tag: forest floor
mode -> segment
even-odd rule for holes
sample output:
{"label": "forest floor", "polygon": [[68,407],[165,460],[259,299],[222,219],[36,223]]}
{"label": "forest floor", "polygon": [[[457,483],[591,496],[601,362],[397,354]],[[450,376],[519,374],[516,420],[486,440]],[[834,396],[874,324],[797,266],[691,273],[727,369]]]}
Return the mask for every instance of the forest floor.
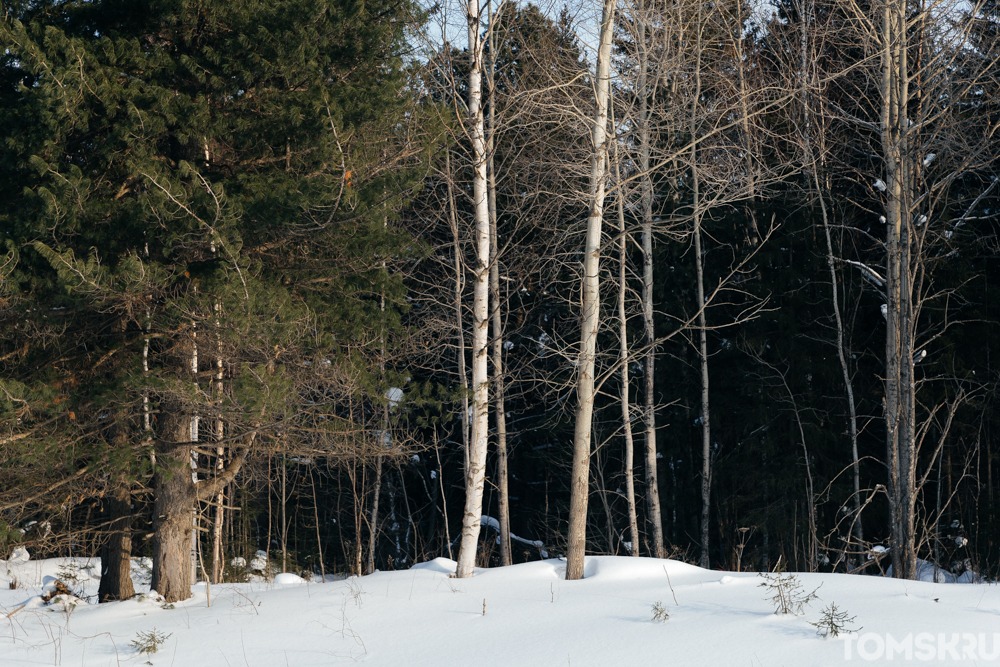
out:
{"label": "forest floor", "polygon": [[[234,667],[315,667],[342,664],[456,666],[509,665],[528,666],[641,665],[772,666],[900,664],[1000,664],[1000,586],[993,584],[940,584],[835,574],[797,574],[780,586],[792,604],[816,593],[798,614],[777,614],[770,599],[779,593],[775,576],[705,570],[676,561],[621,557],[588,557],[584,581],[564,581],[565,562],[552,560],[478,571],[472,579],[453,579],[455,562],[441,558],[404,570],[309,584],[294,575],[280,575],[269,581],[194,587],[192,599],[167,606],[149,594],[147,573],[139,562],[134,572],[139,596],[124,602],[94,605],[100,567],[95,560],[67,559],[0,561],[0,665]],[[832,603],[844,615],[844,634],[820,637],[817,626]],[[47,603],[41,599],[57,577],[84,599],[61,595]]]}

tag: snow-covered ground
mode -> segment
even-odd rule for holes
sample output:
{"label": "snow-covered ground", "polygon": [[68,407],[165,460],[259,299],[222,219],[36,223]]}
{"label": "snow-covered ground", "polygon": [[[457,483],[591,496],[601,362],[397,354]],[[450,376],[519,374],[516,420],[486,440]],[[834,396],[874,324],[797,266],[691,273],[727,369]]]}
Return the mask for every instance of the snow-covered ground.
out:
{"label": "snow-covered ground", "polygon": [[[0,666],[38,665],[105,666],[135,665],[249,667],[307,667],[359,663],[396,666],[503,665],[535,666],[634,665],[788,666],[855,664],[1000,664],[1000,587],[990,584],[940,584],[843,575],[797,574],[803,594],[816,590],[817,599],[805,606],[802,615],[777,615],[757,574],[708,571],[675,561],[590,556],[583,581],[565,582],[563,561],[552,560],[481,571],[468,580],[450,578],[456,563],[442,558],[408,569],[322,583],[306,583],[293,576],[278,576],[275,581],[195,587],[192,599],[170,606],[146,594],[118,604],[45,604],[40,597],[58,576],[74,590],[94,596],[99,572],[96,561],[62,559],[24,562],[0,561]],[[857,631],[837,638],[819,636],[814,625],[831,602],[852,617]],[[140,653],[132,643],[153,633],[164,638],[156,653]],[[137,591],[144,589],[142,568],[136,569]]]}

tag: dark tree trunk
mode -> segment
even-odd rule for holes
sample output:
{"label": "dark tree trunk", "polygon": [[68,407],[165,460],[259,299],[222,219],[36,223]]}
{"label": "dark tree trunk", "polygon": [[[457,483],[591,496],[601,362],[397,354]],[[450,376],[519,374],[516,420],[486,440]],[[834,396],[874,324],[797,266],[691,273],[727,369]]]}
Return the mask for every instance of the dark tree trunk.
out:
{"label": "dark tree trunk", "polygon": [[191,596],[192,570],[190,559],[193,524],[192,512],[197,498],[195,486],[191,476],[189,448],[185,444],[189,438],[189,419],[183,415],[170,418],[164,436],[157,444],[157,465],[154,481],[154,519],[152,588],[164,597],[168,603],[187,599]]}
{"label": "dark tree trunk", "polygon": [[131,495],[127,484],[120,482],[109,497],[105,499],[105,505],[109,518],[108,524],[110,536],[101,548],[101,577],[98,592],[98,599],[100,603],[130,599],[136,594],[130,574],[130,565],[132,545],[132,526]]}

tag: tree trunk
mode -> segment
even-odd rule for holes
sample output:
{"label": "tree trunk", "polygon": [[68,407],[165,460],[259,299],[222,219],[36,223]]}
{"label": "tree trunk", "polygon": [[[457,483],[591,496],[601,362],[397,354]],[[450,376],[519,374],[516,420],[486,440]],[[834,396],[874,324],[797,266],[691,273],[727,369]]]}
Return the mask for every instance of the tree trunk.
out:
{"label": "tree trunk", "polygon": [[[510,506],[508,476],[508,458],[505,395],[503,348],[504,343],[502,318],[500,311],[500,287],[498,262],[493,261],[490,270],[491,296],[493,300],[492,319],[493,340],[492,345],[494,401],[497,448],[497,485],[499,500],[498,512],[501,566],[512,565],[512,554],[510,532]],[[495,202],[492,206],[491,225],[492,247],[497,248]],[[491,183],[491,201],[495,190],[495,184]]]}
{"label": "tree trunk", "polygon": [[[711,427],[709,393],[709,369],[707,349],[707,327],[705,309],[704,271],[702,251],[701,216],[697,210],[695,214],[694,234],[697,292],[699,311],[697,319],[699,368],[700,372],[700,413],[702,444],[701,505],[700,530],[700,541],[701,551],[699,563],[702,568],[710,568],[710,513],[712,466]],[[697,192],[697,175],[693,178]]]}
{"label": "tree trunk", "polygon": [[168,409],[161,413],[162,429],[155,443],[157,464],[154,470],[153,487],[154,500],[152,549],[153,561],[151,589],[163,595],[168,603],[190,598],[194,574],[191,559],[191,545],[196,543],[192,515],[197,503],[211,498],[231,482],[239,472],[256,438],[256,432],[251,432],[245,441],[244,448],[232,457],[226,470],[214,478],[195,483],[191,468],[191,417],[178,409],[172,412]]}
{"label": "tree trunk", "polygon": [[[379,530],[379,519],[380,501],[382,490],[383,469],[384,465],[383,456],[380,452],[376,459],[375,468],[375,475],[369,521],[368,544],[365,574],[372,574],[375,570],[375,555]],[[382,442],[377,445],[382,448]]]}
{"label": "tree trunk", "polygon": [[647,518],[651,530],[650,537],[652,555],[657,558],[664,558],[666,554],[660,499],[656,426],[655,365],[657,352],[654,314],[653,253],[653,190],[651,172],[651,156],[652,144],[648,86],[649,50],[646,44],[646,23],[648,16],[644,2],[640,2],[640,16],[638,31],[639,148],[642,225],[641,237],[643,261],[642,302],[645,353],[644,368],[645,485],[646,496]]}
{"label": "tree trunk", "polygon": [[600,42],[597,57],[595,85],[595,111],[592,130],[592,157],[590,175],[590,202],[583,262],[580,345],[578,358],[577,395],[578,404],[576,413],[571,474],[571,492],[567,547],[567,561],[566,580],[583,579],[589,485],[592,427],[595,392],[595,358],[600,316],[600,256],[607,167],[607,132],[610,89],[610,68],[611,46],[616,4],[613,0],[605,0],[603,4]]}
{"label": "tree trunk", "polygon": [[472,431],[467,462],[465,485],[466,498],[456,576],[460,578],[472,576],[475,566],[481,523],[488,441],[489,391],[488,364],[489,291],[489,270],[491,259],[490,236],[490,221],[487,192],[487,162],[484,114],[482,104],[483,41],[480,34],[480,13],[479,0],[468,0],[467,12],[470,63],[468,112],[473,164],[473,192],[475,211],[475,258],[473,296],[472,353]]}
{"label": "tree trunk", "polygon": [[[692,142],[690,162],[692,190],[693,232],[696,273],[698,348],[700,379],[700,414],[702,441],[701,505],[700,528],[700,566],[707,569],[710,565],[710,514],[712,463],[709,372],[707,345],[707,331],[706,300],[704,282],[704,262],[702,238],[702,217],[697,142]],[[696,32],[694,77],[695,83],[690,120],[690,132],[692,137],[697,136],[697,120],[701,89],[701,42],[703,26],[701,5],[699,5]]]}
{"label": "tree trunk", "polygon": [[105,498],[104,504],[109,518],[108,524],[109,538],[101,547],[101,577],[98,592],[98,602],[106,602],[130,599],[136,594],[130,574],[132,543],[132,521],[131,494],[126,480],[118,480],[111,494]]}
{"label": "tree trunk", "polygon": [[189,443],[191,418],[187,415],[164,415],[166,427],[157,443],[157,468],[154,476],[153,565],[151,588],[161,594],[167,602],[176,602],[190,598],[192,585],[191,548],[193,537],[192,509],[196,500],[196,490],[191,476]]}
{"label": "tree trunk", "polygon": [[912,184],[908,138],[911,131],[908,111],[909,97],[907,3],[903,0],[887,0],[883,10],[882,41],[882,106],[881,135],[885,166],[887,239],[886,314],[886,359],[885,404],[889,498],[892,542],[891,552],[894,577],[912,579],[916,574],[916,546],[915,523],[916,485],[915,401],[913,375],[913,286],[911,280],[911,249],[909,207]]}
{"label": "tree trunk", "polygon": [[[215,467],[218,475],[225,469],[225,449],[221,445],[225,436],[225,426],[222,416],[222,410],[224,386],[224,367],[221,330],[221,304],[217,301],[214,305],[215,319],[215,327],[217,335],[214,384],[213,388],[216,413],[214,421],[214,431],[213,435],[215,442],[220,444],[215,449]],[[222,579],[224,568],[224,546],[223,542],[226,512],[225,501],[226,493],[223,487],[214,499],[215,506],[214,511],[212,546],[212,570],[210,582],[219,583]]]}
{"label": "tree trunk", "polygon": [[[638,527],[634,472],[634,435],[632,426],[630,376],[631,353],[628,332],[628,323],[626,303],[627,289],[627,265],[628,259],[624,192],[619,189],[617,201],[618,233],[618,250],[619,260],[617,305],[619,325],[619,359],[621,383],[620,397],[624,446],[623,459],[630,544],[629,555],[639,556],[640,537]],[[616,141],[615,148],[614,173],[615,180],[621,184],[621,159]]]}
{"label": "tree trunk", "polygon": [[[488,199],[490,226],[490,242],[494,256],[490,264],[489,279],[490,283],[493,377],[497,459],[497,475],[496,484],[499,498],[498,513],[501,566],[512,565],[512,554],[510,532],[510,507],[508,477],[507,437],[504,370],[504,330],[501,309],[498,228],[497,230],[496,178],[494,156],[494,142],[496,131],[496,104],[491,102],[487,119]],[[489,91],[492,99],[494,89],[495,49],[491,49],[487,71]],[[494,25],[494,17],[491,11],[488,24]]]}

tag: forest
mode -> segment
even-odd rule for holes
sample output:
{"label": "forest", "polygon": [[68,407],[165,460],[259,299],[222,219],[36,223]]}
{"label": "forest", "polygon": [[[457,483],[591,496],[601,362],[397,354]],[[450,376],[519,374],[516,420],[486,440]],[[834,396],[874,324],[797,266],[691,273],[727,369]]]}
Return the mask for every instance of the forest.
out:
{"label": "forest", "polygon": [[448,556],[464,578],[475,568],[565,556],[567,579],[584,577],[583,554],[646,555],[736,571],[828,571],[915,578],[924,562],[953,574],[1000,575],[1000,452],[996,452],[1000,302],[989,295],[1000,264],[1000,43],[1000,5],[994,0],[723,0],[607,0],[562,7],[489,0],[424,5],[412,0],[8,0],[0,11],[0,513],[0,555],[101,557],[100,601],[131,598],[130,561],[148,557],[153,587],[169,602],[187,599],[194,581],[239,581],[262,571],[363,574]]}

